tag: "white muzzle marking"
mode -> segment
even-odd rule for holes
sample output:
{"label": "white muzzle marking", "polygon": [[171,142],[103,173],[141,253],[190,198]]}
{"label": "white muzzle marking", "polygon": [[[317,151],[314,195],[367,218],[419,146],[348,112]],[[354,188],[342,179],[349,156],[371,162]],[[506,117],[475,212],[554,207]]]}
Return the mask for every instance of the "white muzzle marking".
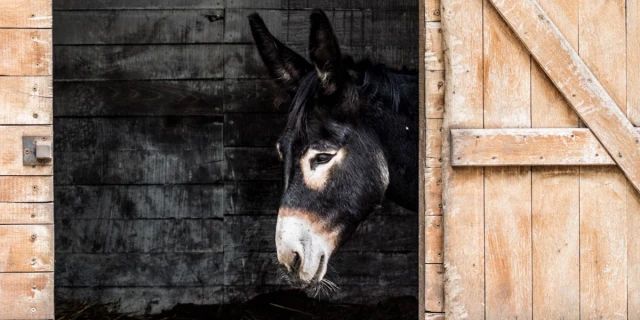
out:
{"label": "white muzzle marking", "polygon": [[[276,231],[276,243],[278,260],[286,267],[288,271],[293,273],[297,272],[299,279],[306,283],[322,280],[326,273],[329,258],[335,248],[338,232],[326,232],[323,225],[318,222],[313,222],[309,215],[303,211],[282,208],[278,216]],[[297,254],[299,261],[295,262]]]}

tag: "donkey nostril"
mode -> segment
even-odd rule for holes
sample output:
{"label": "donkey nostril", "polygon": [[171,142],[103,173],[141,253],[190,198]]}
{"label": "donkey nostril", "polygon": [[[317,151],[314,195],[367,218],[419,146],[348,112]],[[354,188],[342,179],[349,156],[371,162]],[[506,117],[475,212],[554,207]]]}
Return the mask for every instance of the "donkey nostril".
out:
{"label": "donkey nostril", "polygon": [[292,262],[291,267],[294,271],[299,269],[301,264],[301,260],[300,255],[297,251],[294,251],[294,257]]}

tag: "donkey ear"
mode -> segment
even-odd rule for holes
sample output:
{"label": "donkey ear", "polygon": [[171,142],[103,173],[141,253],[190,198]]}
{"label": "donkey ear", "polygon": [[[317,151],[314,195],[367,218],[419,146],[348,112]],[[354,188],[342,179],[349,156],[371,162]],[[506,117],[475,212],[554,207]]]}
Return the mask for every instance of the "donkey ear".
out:
{"label": "donkey ear", "polygon": [[339,84],[343,77],[344,70],[340,67],[341,61],[341,54],[339,44],[331,26],[329,19],[322,10],[316,9],[311,13],[311,29],[309,45],[310,56],[320,79],[326,95],[332,95],[337,89]]}
{"label": "donkey ear", "polygon": [[275,38],[270,32],[262,19],[256,12],[248,16],[252,34],[260,55],[270,74],[273,78],[281,82],[285,86],[289,88],[295,87],[303,76],[311,70],[312,66],[302,57]]}

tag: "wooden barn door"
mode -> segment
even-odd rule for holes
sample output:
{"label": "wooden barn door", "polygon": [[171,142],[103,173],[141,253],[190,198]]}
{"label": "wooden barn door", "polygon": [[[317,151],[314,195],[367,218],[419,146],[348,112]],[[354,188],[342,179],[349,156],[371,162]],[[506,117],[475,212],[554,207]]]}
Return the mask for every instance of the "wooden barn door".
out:
{"label": "wooden barn door", "polygon": [[50,0],[1,0],[0,5],[0,319],[50,319],[54,317],[53,291],[54,248],[53,215],[52,122],[52,20]]}
{"label": "wooden barn door", "polygon": [[636,127],[640,121],[640,0],[442,0],[442,15],[446,86],[443,154],[444,310],[448,319],[640,319],[640,136]]}

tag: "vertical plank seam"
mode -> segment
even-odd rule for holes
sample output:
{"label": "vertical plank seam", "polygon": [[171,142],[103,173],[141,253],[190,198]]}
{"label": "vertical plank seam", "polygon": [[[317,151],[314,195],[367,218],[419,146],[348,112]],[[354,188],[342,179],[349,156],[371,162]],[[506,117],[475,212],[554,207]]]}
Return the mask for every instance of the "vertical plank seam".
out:
{"label": "vertical plank seam", "polygon": [[[485,199],[486,195],[486,189],[485,168],[483,167],[481,171],[482,173],[483,191],[482,195],[483,217],[483,284],[483,299],[484,319],[487,319],[487,292],[486,288],[487,284],[487,272],[486,242],[485,240],[487,235],[486,230],[486,203]],[[482,1],[481,10],[481,47],[482,57],[481,62],[483,87],[482,94],[482,105],[483,109],[482,116],[482,127],[485,128],[485,84],[484,82],[485,78],[484,74],[485,74],[484,54],[485,50],[485,36],[484,32],[485,22],[485,9],[486,1]]]}

